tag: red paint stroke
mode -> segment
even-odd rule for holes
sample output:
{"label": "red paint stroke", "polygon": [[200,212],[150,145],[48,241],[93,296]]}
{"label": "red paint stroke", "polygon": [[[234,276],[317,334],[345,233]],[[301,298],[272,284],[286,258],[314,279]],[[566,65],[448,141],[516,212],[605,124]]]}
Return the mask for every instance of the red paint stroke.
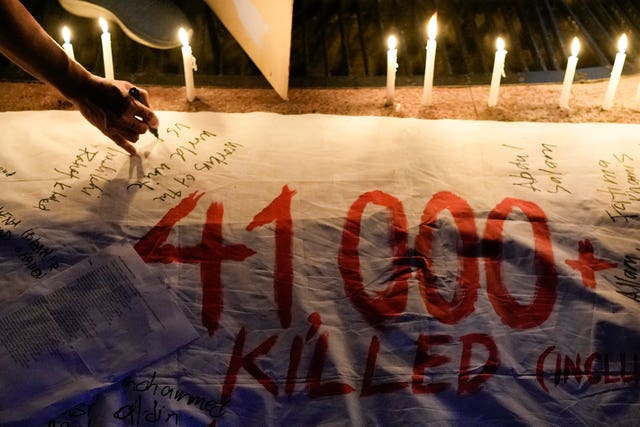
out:
{"label": "red paint stroke", "polygon": [[601,259],[595,257],[593,246],[589,239],[586,239],[578,242],[578,249],[579,255],[577,260],[565,260],[565,263],[573,269],[579,272],[584,286],[592,289],[596,288],[595,272],[606,269],[615,268],[618,264]]}
{"label": "red paint stroke", "polygon": [[301,336],[296,335],[292,343],[290,351],[289,367],[288,367],[286,380],[285,385],[285,393],[289,396],[291,396],[295,390],[297,375],[302,355],[303,347],[303,341]]}
{"label": "red paint stroke", "polygon": [[539,384],[544,391],[548,393],[549,391],[544,381],[544,363],[547,357],[555,348],[555,346],[550,346],[542,353],[541,353],[537,360],[536,367],[536,378]]}
{"label": "red paint stroke", "polygon": [[324,333],[319,336],[314,351],[307,376],[307,382],[306,387],[309,397],[313,399],[323,397],[348,394],[356,390],[351,385],[337,381],[322,382],[322,376],[327,357],[329,343],[328,334]]}
{"label": "red paint stroke", "polygon": [[[420,267],[417,272],[422,297],[429,312],[440,321],[447,324],[455,324],[473,312],[475,303],[477,299],[477,291],[480,286],[479,275],[479,263],[476,254],[479,242],[472,209],[465,200],[450,192],[439,192],[432,197],[425,207],[416,241],[416,257],[421,258],[418,263]],[[461,263],[461,270],[457,281],[458,285],[452,298],[446,298],[441,295],[438,276],[433,273],[433,263],[431,259],[433,236],[438,228],[438,215],[443,209],[448,209],[452,215],[459,233],[459,237],[461,244],[457,246],[458,258]]]}
{"label": "red paint stroke", "polygon": [[[487,281],[487,290],[490,301],[503,323],[515,329],[524,329],[536,327],[546,321],[553,309],[556,298],[557,274],[554,262],[551,238],[546,216],[540,207],[531,202],[510,198],[506,198],[489,213],[484,236],[486,251],[485,266]],[[503,281],[501,271],[503,226],[509,215],[514,208],[519,208],[530,222],[534,238],[534,265],[536,280],[533,301],[527,305],[520,304],[510,293]]]}
{"label": "red paint stroke", "polygon": [[390,382],[378,384],[373,384],[373,378],[378,354],[380,347],[380,339],[374,335],[371,340],[366,365],[365,374],[364,372],[362,387],[360,396],[363,397],[369,396],[375,394],[381,394],[393,392],[407,387],[409,383],[404,381],[398,382]]}
{"label": "red paint stroke", "polygon": [[[353,203],[348,212],[344,223],[339,256],[339,267],[344,283],[345,293],[368,323],[374,326],[379,326],[381,322],[404,313],[408,296],[408,279],[411,275],[411,268],[407,265],[403,265],[398,260],[407,258],[407,221],[402,204],[398,199],[386,193],[377,190],[363,194]],[[391,214],[391,222],[388,237],[393,249],[394,265],[392,276],[394,280],[381,291],[373,291],[374,295],[370,297],[364,285],[360,265],[359,248],[362,218],[365,209],[369,203],[386,207]]]}
{"label": "red paint stroke", "polygon": [[277,335],[272,335],[247,354],[243,356],[247,333],[243,326],[237,335],[222,391],[220,401],[229,401],[234,389],[240,369],[243,368],[265,388],[270,393],[277,397],[278,389],[277,383],[256,365],[256,359],[267,354],[277,341]]}
{"label": "red paint stroke", "polygon": [[[462,395],[469,394],[479,391],[484,383],[496,373],[499,365],[499,355],[498,348],[494,340],[489,335],[480,333],[473,333],[460,337],[463,346],[459,372],[457,393]],[[487,360],[482,367],[479,372],[472,377],[471,373],[478,368],[471,366],[472,356],[472,349],[474,344],[478,344],[485,347],[488,354]]]}
{"label": "red paint stroke", "polygon": [[452,342],[452,337],[448,335],[426,335],[420,334],[416,342],[417,346],[413,369],[412,382],[412,390],[414,394],[418,394],[437,393],[443,391],[448,388],[449,384],[442,382],[425,383],[425,370],[429,368],[436,367],[448,363],[451,359],[447,356],[435,354],[431,354],[430,351],[433,346],[448,344]]}
{"label": "red paint stroke", "polygon": [[307,320],[309,321],[310,325],[308,332],[307,332],[305,340],[308,341],[317,333],[319,329],[322,324],[322,320],[320,315],[318,312],[314,312],[309,315]]}
{"label": "red paint stroke", "polygon": [[275,221],[275,263],[273,284],[274,296],[281,325],[284,328],[288,328],[291,323],[292,316],[291,312],[292,308],[293,272],[292,250],[293,242],[293,223],[291,213],[291,201],[296,192],[285,185],[282,189],[281,194],[277,197],[266,207],[254,217],[252,222],[245,228],[249,231]]}
{"label": "red paint stroke", "polygon": [[226,260],[241,261],[256,253],[243,244],[229,245],[223,245],[222,230],[223,205],[215,202],[211,203],[206,214],[206,220],[202,233],[202,240],[199,245],[192,247],[179,247],[166,243],[170,232],[176,224],[194,210],[204,193],[198,195],[196,191],[180,201],[178,205],[170,209],[165,215],[134,247],[145,262],[159,262],[164,263],[179,262],[200,265],[200,269],[202,292],[202,323],[207,329],[209,335],[213,335],[218,326],[223,307],[223,299],[221,275],[221,263]]}

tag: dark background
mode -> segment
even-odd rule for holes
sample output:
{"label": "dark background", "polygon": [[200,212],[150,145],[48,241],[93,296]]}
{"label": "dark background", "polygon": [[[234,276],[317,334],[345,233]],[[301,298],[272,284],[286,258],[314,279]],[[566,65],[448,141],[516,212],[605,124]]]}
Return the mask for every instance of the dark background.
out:
{"label": "dark background", "polygon": [[[294,0],[290,73],[292,87],[378,86],[383,81],[386,71],[386,38],[393,32],[398,38],[398,85],[421,85],[424,71],[426,33],[425,23],[437,9],[439,26],[435,76],[435,85],[451,85],[489,82],[496,37],[501,35],[507,42],[506,82],[532,82],[561,81],[572,38],[578,35],[582,45],[578,67],[583,79],[607,77],[616,52],[618,37],[625,31],[630,40],[624,73],[637,72],[640,56],[640,1],[634,0],[448,0]],[[175,1],[191,21],[194,31],[191,43],[197,61],[196,84],[239,87],[269,86],[255,66],[204,2],[197,0]],[[183,85],[182,64],[180,48],[166,50],[152,49],[132,41],[115,25],[110,24],[116,77],[146,84]],[[62,43],[61,29],[64,24],[72,29],[76,59],[91,71],[102,75],[101,32],[97,20],[70,15],[54,0],[24,0],[24,4],[52,37]],[[27,81],[31,78],[4,58],[0,58],[0,79],[7,81]]]}

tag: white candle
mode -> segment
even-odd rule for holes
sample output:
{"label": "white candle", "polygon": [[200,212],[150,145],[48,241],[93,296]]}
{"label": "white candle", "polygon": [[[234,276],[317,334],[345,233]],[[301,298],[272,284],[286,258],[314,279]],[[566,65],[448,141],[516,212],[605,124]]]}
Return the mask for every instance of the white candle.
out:
{"label": "white candle", "polygon": [[568,59],[559,103],[560,108],[568,109],[569,107],[568,103],[572,84],[575,74],[577,64],[578,60],[578,54],[580,47],[579,39],[575,36],[572,42],[571,55]]}
{"label": "white candle", "polygon": [[618,41],[618,52],[615,59],[605,97],[602,106],[603,110],[610,110],[613,106],[615,94],[620,79],[626,56],[625,51],[627,47],[627,39],[626,34],[623,34]]}
{"label": "white candle", "polygon": [[490,107],[497,105],[501,77],[505,77],[504,70],[505,59],[507,51],[504,48],[504,41],[501,37],[497,37],[496,46],[497,49],[495,54],[494,65],[492,74],[488,105]]}
{"label": "white candle", "polygon": [[397,48],[396,50],[397,42],[396,37],[392,35],[388,39],[387,64],[387,74],[386,97],[386,105],[390,105],[393,104],[395,85],[396,71],[398,66],[397,61]]}
{"label": "white candle", "polygon": [[437,44],[435,39],[437,31],[437,11],[430,19],[427,26],[427,31],[428,39],[426,47],[426,58],[424,82],[422,101],[422,105],[429,106],[432,102],[432,93],[436,47]]}
{"label": "white candle", "polygon": [[62,31],[62,36],[64,41],[63,46],[64,50],[71,59],[75,60],[74,52],[72,44],[70,42],[70,38],[71,36],[69,28],[67,26],[63,26]]}
{"label": "white candle", "polygon": [[182,46],[182,53],[184,70],[186,91],[186,97],[189,102],[193,101],[195,98],[195,90],[193,72],[195,69],[197,72],[196,59],[192,54],[192,50],[189,44],[189,41],[187,33],[184,28],[180,28],[178,33]]}
{"label": "white candle", "polygon": [[99,22],[103,32],[101,36],[102,47],[105,78],[113,80],[114,78],[114,74],[112,54],[111,41],[110,33],[108,31],[108,26],[107,22],[104,18],[100,17]]}

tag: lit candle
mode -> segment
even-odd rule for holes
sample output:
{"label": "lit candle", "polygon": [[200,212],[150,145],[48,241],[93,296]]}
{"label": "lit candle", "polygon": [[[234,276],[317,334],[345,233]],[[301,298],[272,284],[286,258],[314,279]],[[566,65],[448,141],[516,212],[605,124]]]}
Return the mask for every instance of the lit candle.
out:
{"label": "lit candle", "polygon": [[496,46],[497,49],[495,54],[494,65],[492,74],[488,105],[490,107],[497,105],[501,77],[505,77],[504,70],[505,59],[507,51],[504,48],[504,41],[501,37],[497,37]]}
{"label": "lit candle", "polygon": [[102,47],[104,68],[105,74],[105,78],[113,80],[114,78],[114,73],[112,56],[111,41],[110,33],[108,31],[108,26],[107,22],[104,18],[100,17],[99,20],[99,24],[101,27],[103,32],[101,36]]}
{"label": "lit candle", "polygon": [[626,57],[625,51],[627,47],[627,39],[626,34],[623,34],[618,41],[618,50],[611,73],[611,75],[605,96],[602,106],[603,110],[610,110],[613,106],[614,99]]}
{"label": "lit candle", "polygon": [[189,102],[193,101],[195,98],[195,92],[193,72],[195,69],[197,72],[196,59],[192,54],[192,50],[189,44],[189,41],[187,33],[184,28],[180,28],[178,33],[182,46],[182,53],[184,69],[186,92],[186,97]]}
{"label": "lit candle", "polygon": [[396,50],[397,42],[396,37],[392,35],[388,39],[387,66],[387,84],[386,88],[387,92],[386,101],[386,105],[389,105],[393,104],[395,85],[396,71],[398,66],[397,61],[397,48]]}
{"label": "lit candle", "polygon": [[67,26],[63,26],[62,31],[62,36],[64,41],[63,46],[64,50],[71,59],[75,60],[74,52],[72,44],[70,42],[70,38],[71,36],[69,28]]}
{"label": "lit candle", "polygon": [[424,82],[424,86],[422,100],[422,105],[426,106],[431,105],[432,99],[432,93],[436,47],[437,44],[435,39],[437,31],[437,11],[430,19],[427,26],[427,31],[428,39],[426,47],[426,58]]}
{"label": "lit candle", "polygon": [[578,58],[577,56],[580,48],[580,44],[578,38],[574,37],[571,48],[571,56],[569,56],[565,73],[559,104],[560,108],[568,109],[569,107],[568,103],[572,84],[575,74]]}

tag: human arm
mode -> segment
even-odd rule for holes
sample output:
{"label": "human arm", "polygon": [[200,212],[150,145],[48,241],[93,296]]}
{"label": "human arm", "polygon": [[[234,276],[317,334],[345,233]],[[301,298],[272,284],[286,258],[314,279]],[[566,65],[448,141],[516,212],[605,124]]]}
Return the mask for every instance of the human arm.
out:
{"label": "human arm", "polygon": [[153,111],[143,104],[150,104],[146,90],[140,89],[144,103],[128,95],[128,91],[133,85],[129,82],[117,80],[112,81],[94,75],[77,62],[69,58],[62,48],[49,36],[28,11],[18,0],[0,0],[0,52],[21,68],[38,79],[51,85],[74,104],[89,122],[131,154],[135,154],[135,148],[129,141],[136,142],[141,134],[152,128],[157,128],[159,123]]}

